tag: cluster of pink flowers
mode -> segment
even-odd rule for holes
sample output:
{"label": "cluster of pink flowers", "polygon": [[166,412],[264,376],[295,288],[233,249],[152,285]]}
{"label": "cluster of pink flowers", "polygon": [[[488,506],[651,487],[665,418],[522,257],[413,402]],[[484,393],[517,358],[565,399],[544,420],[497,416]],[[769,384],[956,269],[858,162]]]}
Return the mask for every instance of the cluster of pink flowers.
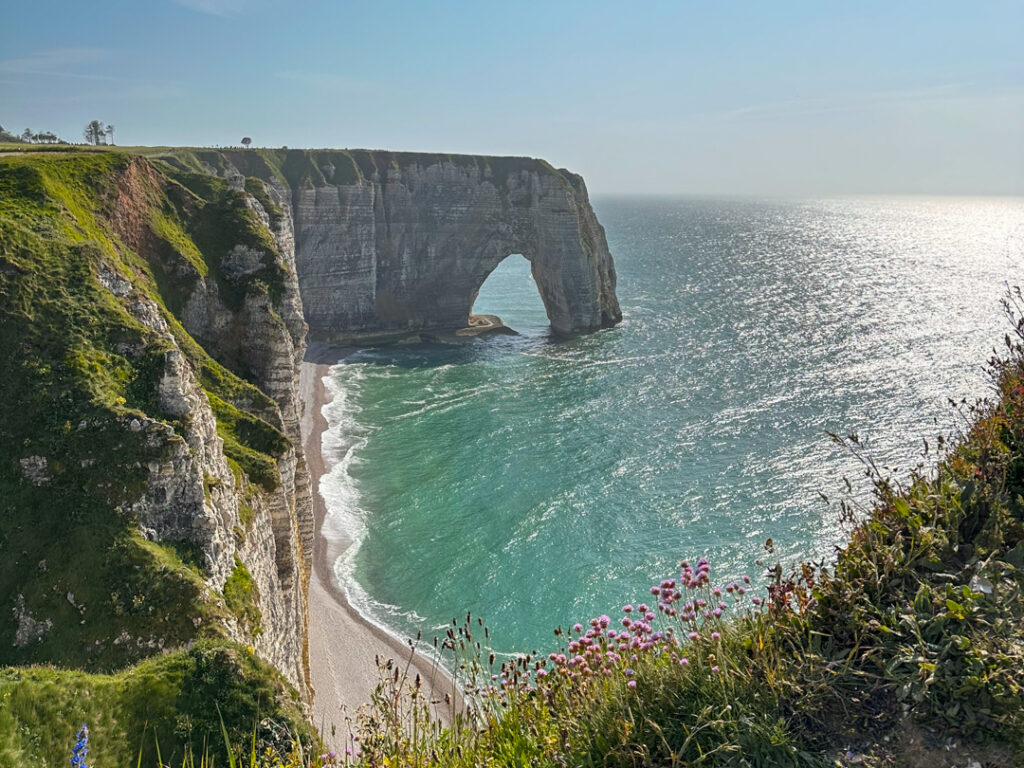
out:
{"label": "cluster of pink flowers", "polygon": [[[513,687],[530,687],[527,679],[532,671],[537,686],[552,674],[573,681],[580,681],[617,674],[625,675],[629,688],[636,688],[633,665],[641,658],[665,655],[681,667],[689,667],[690,659],[683,653],[711,653],[709,667],[713,673],[719,670],[714,662],[713,645],[720,641],[723,616],[743,598],[749,589],[750,580],[748,576],[721,587],[710,585],[711,568],[706,558],[701,558],[694,567],[686,560],[681,565],[678,579],[666,579],[650,588],[650,593],[656,600],[654,607],[645,603],[623,605],[617,628],[608,614],[593,618],[585,626],[579,622],[572,626],[567,647],[533,662],[531,666],[513,676],[511,668],[503,668],[502,674],[492,677],[495,690],[507,690]],[[752,601],[758,607],[763,601],[755,596]]]}

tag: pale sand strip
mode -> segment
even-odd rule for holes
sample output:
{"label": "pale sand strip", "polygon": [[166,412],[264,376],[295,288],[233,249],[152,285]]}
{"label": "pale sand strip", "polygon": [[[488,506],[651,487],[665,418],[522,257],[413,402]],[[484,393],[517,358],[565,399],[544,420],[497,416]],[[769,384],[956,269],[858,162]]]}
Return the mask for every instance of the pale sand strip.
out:
{"label": "pale sand strip", "polygon": [[[320,479],[327,470],[321,449],[321,437],[328,424],[321,411],[328,400],[323,380],[331,364],[352,350],[311,345],[301,369],[300,388],[304,405],[301,426],[304,449],[312,484],[315,521],[315,546],[309,588],[309,657],[311,681],[315,692],[314,723],[330,745],[342,749],[347,730],[346,717],[353,717],[357,708],[369,701],[378,679],[375,657],[400,659],[403,663],[410,656],[408,647],[361,616],[349,603],[334,574],[333,564],[352,542],[348,541],[329,541],[321,535],[327,508],[319,491]],[[429,692],[433,681],[433,699],[443,698],[451,685],[443,672],[435,669],[428,658],[417,653],[410,676],[420,673]],[[333,724],[337,736],[331,738]]]}

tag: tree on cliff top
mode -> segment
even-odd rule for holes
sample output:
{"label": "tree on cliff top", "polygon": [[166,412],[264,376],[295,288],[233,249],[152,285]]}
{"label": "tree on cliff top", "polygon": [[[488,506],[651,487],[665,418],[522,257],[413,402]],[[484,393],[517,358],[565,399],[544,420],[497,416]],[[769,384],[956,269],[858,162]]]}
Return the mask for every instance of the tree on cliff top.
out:
{"label": "tree on cliff top", "polygon": [[51,131],[46,131],[36,132],[29,128],[27,128],[19,135],[12,134],[0,125],[0,142],[28,143],[49,144],[62,143],[62,139]]}
{"label": "tree on cliff top", "polygon": [[249,148],[253,140],[249,137],[244,137],[241,139],[241,143],[245,148]]}
{"label": "tree on cliff top", "polygon": [[9,132],[0,125],[0,141],[4,142],[21,143],[22,139],[18,136]]}
{"label": "tree on cliff top", "polygon": [[85,127],[83,133],[86,143],[94,145],[106,144],[106,138],[108,127],[98,120],[91,120]]}

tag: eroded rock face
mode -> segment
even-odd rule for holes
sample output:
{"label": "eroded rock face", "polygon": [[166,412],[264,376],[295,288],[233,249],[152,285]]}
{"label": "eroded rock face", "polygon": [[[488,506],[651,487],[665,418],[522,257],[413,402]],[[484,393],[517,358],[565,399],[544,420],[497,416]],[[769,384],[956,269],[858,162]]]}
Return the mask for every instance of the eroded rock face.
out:
{"label": "eroded rock face", "polygon": [[[186,263],[172,263],[158,251],[156,258],[180,280],[183,301],[178,318],[188,333],[233,370],[243,372],[269,399],[240,404],[284,433],[291,443],[274,456],[279,480],[272,489],[257,486],[244,476],[236,477],[226,458],[213,409],[196,370],[182,350],[157,305],[111,265],[100,262],[97,277],[135,319],[158,334],[168,348],[156,387],[159,414],[176,422],[176,427],[141,415],[121,425],[128,431],[141,433],[154,458],[148,463],[145,492],[127,508],[136,516],[142,534],[153,541],[194,543],[202,554],[207,586],[219,594],[239,561],[249,571],[260,616],[257,629],[229,616],[223,619],[231,638],[254,648],[259,657],[277,667],[306,699],[310,696],[304,649],[306,633],[306,583],[313,536],[312,496],[298,427],[301,410],[298,380],[306,333],[294,264],[294,242],[290,216],[270,217],[256,199],[247,195],[242,202],[251,209],[276,242],[274,253],[240,244],[229,247],[218,268],[227,281],[237,281],[276,261],[283,279],[272,297],[268,291],[246,290],[240,301],[226,302],[214,274],[202,276]],[[126,173],[130,200],[163,183],[144,163],[132,163]],[[145,256],[154,248],[144,228],[125,214],[117,223],[122,239]],[[277,190],[268,187],[268,194],[287,210],[289,201]],[[229,177],[232,187],[241,190],[245,177]]]}
{"label": "eroded rock face", "polygon": [[313,340],[342,341],[395,333],[466,327],[476,294],[489,273],[509,254],[521,254],[529,260],[553,330],[561,335],[590,331],[616,323],[622,318],[615,293],[615,270],[603,230],[590,205],[583,178],[565,171],[557,171],[542,161],[525,158],[484,158],[375,152],[351,152],[361,177],[351,184],[300,187],[292,190],[297,269],[305,316]]}
{"label": "eroded rock face", "polygon": [[[325,341],[361,340],[466,326],[479,288],[493,269],[512,253],[527,257],[554,331],[563,334],[592,331],[622,319],[615,294],[615,272],[603,230],[592,211],[582,178],[538,160],[338,151],[335,161],[316,164],[313,177],[292,177],[292,152],[278,158],[285,173],[268,174],[245,165],[252,156],[225,154],[216,171],[230,182],[274,239],[274,252],[240,243],[229,248],[219,264],[224,280],[237,281],[275,263],[284,277],[273,291],[250,290],[230,301],[216,278],[197,274],[187,263],[164,265],[187,287],[177,316],[187,332],[215,358],[256,385],[272,402],[248,402],[245,407],[283,432],[291,444],[275,457],[279,481],[274,489],[256,488],[229,469],[209,399],[155,303],[134,291],[128,276],[103,263],[98,279],[142,323],[163,337],[169,347],[157,391],[161,413],[182,423],[181,433],[153,419],[123,426],[164,448],[149,466],[146,492],[133,506],[144,534],[156,540],[186,540],[202,546],[210,588],[221,590],[239,559],[251,573],[261,618],[260,634],[229,619],[229,635],[250,645],[308,696],[305,656],[306,587],[313,547],[312,488],[301,447],[299,370],[308,337]],[[122,238],[141,252],[149,245],[126,213]],[[245,177],[256,170],[265,188],[258,198],[249,193]]]}
{"label": "eroded rock face", "polygon": [[39,620],[30,615],[25,605],[24,595],[18,593],[13,611],[15,621],[17,625],[13,645],[19,648],[24,647],[32,643],[41,641],[49,633],[53,625],[50,619]]}
{"label": "eroded rock face", "polygon": [[[298,378],[305,347],[306,329],[295,275],[294,240],[289,215],[272,221],[258,201],[250,196],[246,202],[273,236],[287,277],[275,302],[266,294],[248,293],[239,309],[231,309],[220,297],[217,282],[212,278],[198,281],[181,314],[184,327],[221,357],[250,372],[254,383],[275,402],[276,408],[259,414],[289,437],[292,446],[276,458],[280,484],[272,491],[263,490],[252,497],[253,520],[235,551],[249,570],[257,587],[263,632],[248,639],[261,657],[275,665],[301,691],[306,691],[304,653],[306,618],[305,580],[312,558],[314,525],[309,475],[302,452],[299,424],[301,413]],[[268,254],[240,245],[231,249],[221,268],[233,278],[259,270]],[[285,211],[289,204],[280,191],[268,186],[268,192]]]}

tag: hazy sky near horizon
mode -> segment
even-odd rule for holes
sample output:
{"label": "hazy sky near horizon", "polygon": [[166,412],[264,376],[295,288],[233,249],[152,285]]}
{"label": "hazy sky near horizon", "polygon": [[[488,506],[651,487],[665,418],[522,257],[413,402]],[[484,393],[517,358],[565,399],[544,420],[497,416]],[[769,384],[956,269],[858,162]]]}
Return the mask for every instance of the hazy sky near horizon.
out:
{"label": "hazy sky near horizon", "polygon": [[377,2],[249,0],[135,0],[7,3],[0,26],[0,123],[9,130],[50,130],[76,141],[90,118],[115,124],[118,144],[223,145],[250,135],[257,146],[323,146],[540,156],[584,174],[593,193],[818,194],[871,193],[1024,194],[1024,2],[646,2]]}

